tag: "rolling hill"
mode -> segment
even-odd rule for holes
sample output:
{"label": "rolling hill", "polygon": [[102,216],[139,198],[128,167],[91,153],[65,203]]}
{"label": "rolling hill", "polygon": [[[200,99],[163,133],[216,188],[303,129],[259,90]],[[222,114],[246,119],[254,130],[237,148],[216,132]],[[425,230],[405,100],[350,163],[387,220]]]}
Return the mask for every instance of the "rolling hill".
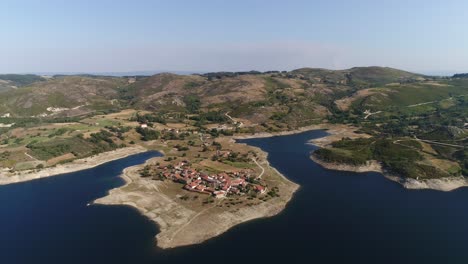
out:
{"label": "rolling hill", "polygon": [[[182,75],[163,73],[151,76],[125,77],[97,76],[90,75],[56,76],[44,79],[38,76],[3,76],[4,89],[0,90],[0,131],[7,131],[22,127],[80,120],[73,127],[80,131],[88,131],[84,139],[100,129],[109,132],[115,120],[108,120],[99,115],[126,109],[134,114],[126,118],[126,122],[170,124],[195,127],[215,136],[221,133],[227,134],[283,131],[326,122],[344,124],[351,124],[372,137],[366,141],[355,141],[344,139],[330,149],[319,152],[325,160],[363,164],[372,159],[385,163],[387,168],[405,177],[420,177],[437,178],[468,173],[468,155],[465,150],[468,121],[468,79],[458,74],[453,78],[431,77],[385,67],[358,67],[344,70],[335,70],[304,68],[291,71],[249,72],[218,72],[202,74]],[[39,143],[50,141],[49,135],[39,137],[30,147],[37,147],[36,152],[46,155],[52,145]],[[73,139],[73,147],[83,139]],[[14,144],[14,140],[5,137],[6,142]],[[131,109],[146,111],[140,115]],[[23,138],[24,145],[33,139]],[[111,143],[110,148],[118,146]]]}
{"label": "rolling hill", "polygon": [[60,116],[65,115],[77,115],[99,109],[110,109],[115,107],[112,102],[117,96],[117,88],[122,85],[126,85],[126,80],[121,78],[88,77],[70,76],[53,78],[44,81],[36,82],[20,88],[2,92],[0,98],[0,114],[4,115],[8,113],[12,116],[19,117],[29,117],[40,116],[45,117],[48,115]]}
{"label": "rolling hill", "polygon": [[413,110],[419,107],[425,107],[433,105],[437,105],[443,101],[454,97],[468,95],[468,79],[454,79],[452,80],[427,80],[415,82],[396,84],[391,83],[373,88],[369,88],[358,91],[345,100],[345,107],[343,107],[343,101],[336,101],[337,105],[342,109],[348,109],[350,105],[352,108],[361,111],[368,109],[372,111],[383,111],[398,108],[409,110]]}
{"label": "rolling hill", "polygon": [[425,79],[423,75],[408,72],[387,67],[378,67],[375,66],[371,67],[356,67],[345,70],[332,70],[320,69],[304,68],[291,71],[292,76],[313,81],[338,84],[345,84],[357,88],[374,87],[394,83],[411,82]]}
{"label": "rolling hill", "polygon": [[467,93],[468,81],[461,79],[439,79],[385,67],[357,67],[344,70],[335,70],[304,68],[286,72],[222,72],[199,75],[182,75],[163,73],[147,77],[130,78],[126,77],[79,76],[56,76],[47,80],[25,75],[23,79],[9,76],[9,82],[16,78],[17,83],[21,82],[22,87],[3,91],[0,98],[0,116],[9,113],[15,117],[48,116],[73,116],[92,112],[96,110],[107,110],[123,108],[134,108],[166,113],[171,112],[188,113],[199,111],[230,112],[233,117],[246,119],[253,123],[280,122],[295,127],[317,122],[337,111],[346,111],[363,112],[368,109],[372,111],[384,110],[390,107],[403,107],[441,100]]}
{"label": "rolling hill", "polygon": [[43,77],[37,75],[27,74],[23,75],[19,74],[0,74],[0,91],[8,90],[13,89],[24,86],[29,85],[33,83],[42,81],[46,81],[47,80]]}

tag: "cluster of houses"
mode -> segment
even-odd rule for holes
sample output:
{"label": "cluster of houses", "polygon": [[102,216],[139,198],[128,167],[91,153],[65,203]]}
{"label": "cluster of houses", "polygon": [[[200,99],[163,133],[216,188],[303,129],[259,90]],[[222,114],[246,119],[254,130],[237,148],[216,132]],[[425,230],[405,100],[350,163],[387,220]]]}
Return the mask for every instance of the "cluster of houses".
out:
{"label": "cluster of houses", "polygon": [[165,179],[184,184],[184,189],[190,191],[212,195],[217,198],[222,198],[228,195],[242,195],[252,191],[263,195],[266,191],[266,187],[258,184],[249,183],[248,179],[251,177],[250,170],[246,170],[234,172],[226,172],[210,175],[202,173],[190,167],[189,163],[184,161],[179,163],[175,166],[164,167],[162,166],[158,166],[161,176]]}

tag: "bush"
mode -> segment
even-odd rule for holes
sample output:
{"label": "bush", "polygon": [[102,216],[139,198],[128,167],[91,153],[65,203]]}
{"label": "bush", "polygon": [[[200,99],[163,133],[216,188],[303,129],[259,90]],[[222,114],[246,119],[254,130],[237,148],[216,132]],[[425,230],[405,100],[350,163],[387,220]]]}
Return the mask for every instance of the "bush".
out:
{"label": "bush", "polygon": [[160,132],[155,130],[146,128],[139,127],[135,130],[141,135],[141,139],[145,141],[155,140],[159,138],[160,134]]}

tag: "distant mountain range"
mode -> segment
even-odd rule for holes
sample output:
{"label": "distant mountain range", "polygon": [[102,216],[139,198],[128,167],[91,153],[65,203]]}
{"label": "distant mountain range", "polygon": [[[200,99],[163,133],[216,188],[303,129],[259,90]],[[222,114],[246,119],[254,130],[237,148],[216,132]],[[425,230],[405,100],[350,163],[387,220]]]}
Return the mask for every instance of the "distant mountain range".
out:
{"label": "distant mountain range", "polygon": [[153,71],[139,71],[117,72],[36,72],[26,73],[29,74],[44,76],[57,76],[57,75],[61,76],[82,75],[105,76],[119,77],[130,76],[149,76],[160,73],[170,73],[182,75],[188,75],[198,73],[203,73],[205,72],[185,71],[181,71],[161,70]]}
{"label": "distant mountain range", "polygon": [[453,78],[468,78],[468,73],[459,73],[461,74],[457,74],[453,75]]}

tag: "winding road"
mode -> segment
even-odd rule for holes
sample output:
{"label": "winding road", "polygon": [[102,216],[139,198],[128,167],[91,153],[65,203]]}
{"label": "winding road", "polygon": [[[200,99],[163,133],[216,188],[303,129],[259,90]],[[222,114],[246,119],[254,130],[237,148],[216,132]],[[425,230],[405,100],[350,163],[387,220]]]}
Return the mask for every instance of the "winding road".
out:
{"label": "winding road", "polygon": [[462,149],[466,147],[462,145],[457,145],[444,143],[436,142],[437,141],[426,140],[420,139],[415,136],[414,137],[415,140],[427,143],[432,144],[443,146],[453,147],[458,148],[462,148]]}

